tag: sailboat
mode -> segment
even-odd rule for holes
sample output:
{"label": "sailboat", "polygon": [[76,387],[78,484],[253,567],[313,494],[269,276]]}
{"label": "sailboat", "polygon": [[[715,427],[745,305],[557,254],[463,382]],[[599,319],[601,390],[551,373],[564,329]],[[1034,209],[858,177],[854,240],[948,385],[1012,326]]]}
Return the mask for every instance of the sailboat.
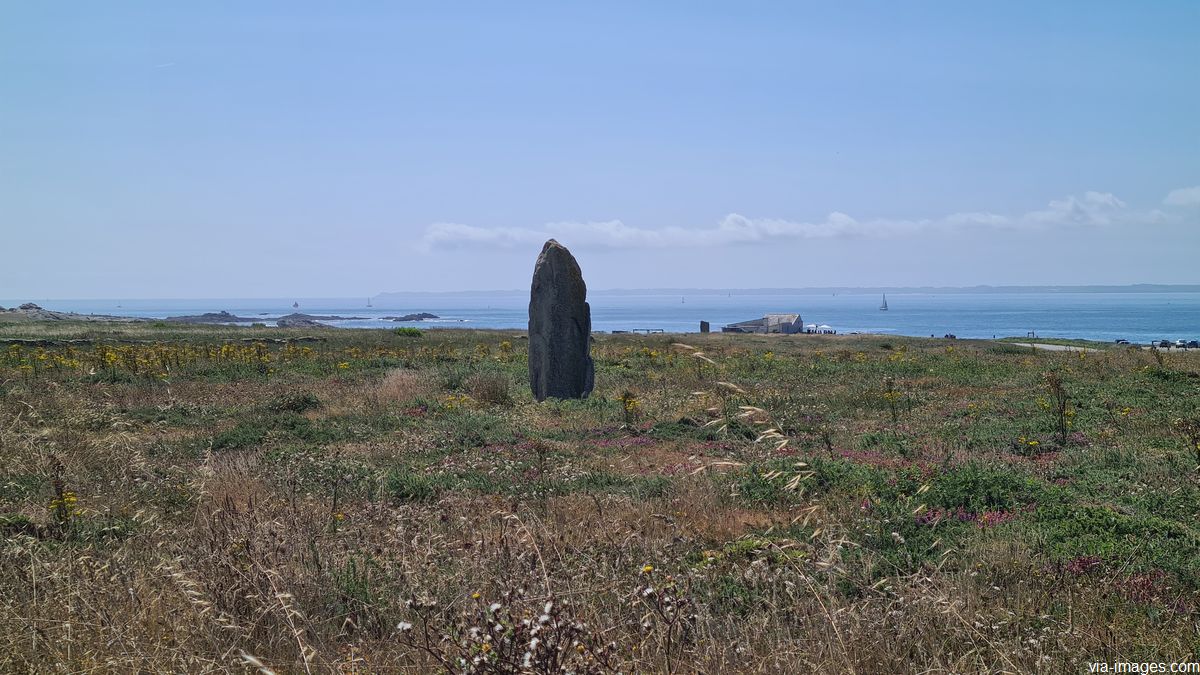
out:
{"label": "sailboat", "polygon": [[372,304],[370,298],[368,298],[366,302],[366,307],[370,308],[374,306]]}
{"label": "sailboat", "polygon": [[298,302],[294,302],[292,306],[294,308],[299,308],[299,304]]}
{"label": "sailboat", "polygon": [[886,294],[883,294],[882,302],[879,308],[880,311],[888,311],[888,306],[886,298]]}

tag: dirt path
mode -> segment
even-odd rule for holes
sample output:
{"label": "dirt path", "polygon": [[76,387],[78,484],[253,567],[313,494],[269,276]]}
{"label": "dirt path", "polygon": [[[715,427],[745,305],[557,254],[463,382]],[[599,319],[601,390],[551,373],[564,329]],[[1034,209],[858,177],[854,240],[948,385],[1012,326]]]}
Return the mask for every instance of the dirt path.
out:
{"label": "dirt path", "polygon": [[1102,350],[1094,348],[1066,345],[1039,343],[1034,343],[1010,343],[1018,346],[1022,346],[1051,351],[1070,351],[1097,352]]}

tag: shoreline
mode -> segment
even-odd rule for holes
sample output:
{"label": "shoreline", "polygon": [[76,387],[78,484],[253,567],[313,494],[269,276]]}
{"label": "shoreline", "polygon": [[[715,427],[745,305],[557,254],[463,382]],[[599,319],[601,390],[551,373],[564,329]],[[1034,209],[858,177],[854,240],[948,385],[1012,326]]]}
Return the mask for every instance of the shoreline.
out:
{"label": "shoreline", "polygon": [[[957,305],[945,308],[940,305],[913,307],[903,314],[894,311],[888,315],[827,305],[809,310],[808,315],[834,325],[840,335],[925,338],[954,335],[960,339],[1039,343],[1082,342],[1091,347],[1120,345],[1121,338],[1138,347],[1160,346],[1161,340],[1189,342],[1200,337],[1200,318],[1193,322],[1198,310],[1189,304],[1178,309],[1158,307],[1132,314],[1122,304],[1124,322],[1101,324],[1094,319],[1096,306],[1084,307],[1077,328],[1071,317],[1074,307],[1036,307],[1026,315],[1015,316],[1009,304],[998,308],[994,315],[985,307]],[[365,311],[337,305],[310,307],[311,315],[283,307],[230,305],[228,310],[212,311],[203,305],[131,308],[129,315],[47,309],[26,302],[25,308],[0,309],[0,326],[73,323],[98,326],[135,324],[163,326],[200,325],[252,328],[275,327],[280,320],[299,328],[330,328],[360,330],[386,330],[404,326],[426,330],[526,330],[527,323],[524,308],[515,306],[431,308],[439,314],[412,309],[374,308]],[[595,306],[593,302],[592,323],[596,335],[645,330],[664,335],[699,336],[699,318],[708,317],[716,332],[731,319],[757,313],[757,308],[739,310],[721,306],[663,305]],[[1031,338],[1022,325],[1044,326]],[[1161,324],[1158,330],[1145,328]]]}
{"label": "shoreline", "polygon": [[[404,326],[337,326],[319,322],[283,326],[267,324],[252,325],[246,322],[232,322],[193,320],[170,320],[154,318],[60,313],[60,319],[14,315],[0,310],[0,343],[8,344],[19,343],[62,342],[51,338],[4,336],[5,327],[69,329],[74,326],[99,326],[110,325],[114,328],[139,326],[155,330],[175,329],[182,330],[225,329],[271,333],[283,332],[290,333],[302,328],[335,331],[391,331],[406,326],[430,332],[489,332],[522,334],[528,331],[526,327],[478,327],[467,325],[447,325],[419,320],[404,322]],[[630,330],[592,330],[593,336],[650,338],[686,337],[692,339],[702,336],[728,335],[730,340],[765,338],[769,340],[785,340],[799,342],[810,339],[852,340],[862,338],[897,338],[951,343],[960,342],[980,342],[1051,351],[1097,352],[1115,348],[1142,349],[1160,349],[1166,352],[1190,352],[1198,348],[1158,347],[1157,340],[1150,343],[1116,343],[1097,339],[1048,337],[1031,339],[1022,336],[982,337],[951,337],[858,331],[838,334],[743,334],[715,331],[707,334],[696,331],[675,332],[666,330],[647,334]],[[242,341],[277,341],[281,339],[264,335],[259,337],[238,337]],[[289,337],[287,341],[325,339],[317,337]],[[89,343],[93,339],[77,340]]]}

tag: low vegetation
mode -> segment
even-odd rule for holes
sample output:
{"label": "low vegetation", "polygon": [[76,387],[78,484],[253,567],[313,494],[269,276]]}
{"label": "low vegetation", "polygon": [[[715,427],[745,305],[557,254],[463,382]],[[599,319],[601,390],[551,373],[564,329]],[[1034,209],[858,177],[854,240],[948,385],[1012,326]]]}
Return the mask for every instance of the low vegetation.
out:
{"label": "low vegetation", "polygon": [[130,671],[421,672],[1082,672],[1090,661],[1198,661],[1200,602],[1200,354],[1139,351],[1049,352],[990,342],[861,336],[596,336],[596,391],[587,401],[531,401],[523,336],[512,332],[410,331],[20,324],[0,331],[0,671]]}

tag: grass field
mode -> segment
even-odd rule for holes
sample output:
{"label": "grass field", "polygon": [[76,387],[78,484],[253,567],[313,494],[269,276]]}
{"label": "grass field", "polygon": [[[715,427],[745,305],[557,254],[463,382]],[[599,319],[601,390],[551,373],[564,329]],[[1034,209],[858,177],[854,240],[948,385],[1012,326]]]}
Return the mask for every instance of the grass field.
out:
{"label": "grass field", "polygon": [[524,336],[508,332],[308,330],[140,325],[0,325],[0,671],[87,671],[464,672],[1084,672],[1089,661],[1200,661],[1200,473],[1200,354],[1138,351],[1040,352],[1001,343],[863,336],[595,336],[596,390],[589,400],[534,403],[528,390]]}

